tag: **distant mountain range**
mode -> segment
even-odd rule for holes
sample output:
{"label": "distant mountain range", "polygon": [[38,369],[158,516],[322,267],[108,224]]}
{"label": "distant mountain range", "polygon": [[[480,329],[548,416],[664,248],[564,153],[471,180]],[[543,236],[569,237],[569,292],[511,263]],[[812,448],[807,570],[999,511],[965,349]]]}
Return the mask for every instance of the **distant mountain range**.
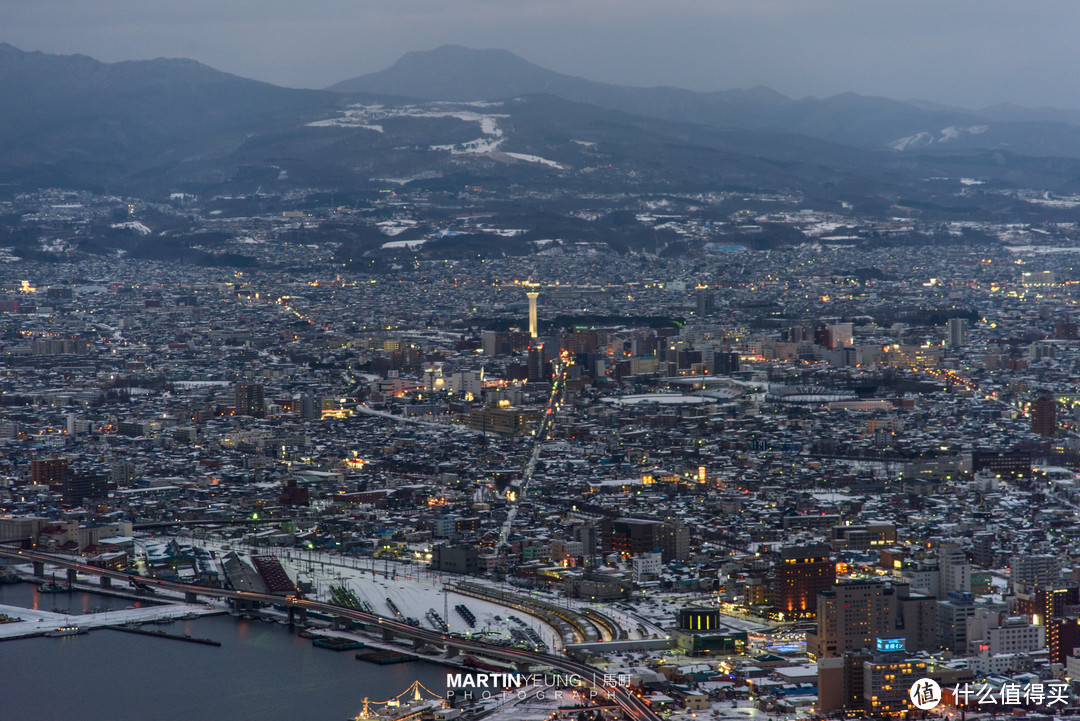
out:
{"label": "distant mountain range", "polygon": [[63,56],[22,51],[8,44],[0,44],[0,92],[6,100],[0,104],[0,182],[86,187],[107,187],[118,178],[150,182],[159,177],[172,177],[171,183],[193,172],[197,175],[203,162],[230,153],[252,136],[320,117],[338,105],[339,95],[327,91],[291,90],[223,73],[191,60],[163,59],[106,64],[82,55]]}
{"label": "distant mountain range", "polygon": [[824,99],[792,99],[764,87],[716,92],[697,92],[671,87],[645,88],[606,84],[549,71],[504,50],[477,50],[449,45],[429,51],[407,53],[388,69],[343,81],[330,87],[331,91],[393,94],[429,100],[464,101],[498,99],[541,93],[638,115],[723,128],[799,134],[868,149],[883,150],[950,152],[967,149],[998,149],[1020,154],[1080,157],[1080,111],[1036,110],[1004,105],[973,111],[926,103],[905,102],[847,93]]}
{"label": "distant mountain range", "polygon": [[[953,209],[962,177],[986,182],[986,188],[1026,187],[1080,191],[1080,129],[1065,112],[1045,121],[1046,112],[1003,107],[978,113],[848,94],[824,100],[792,100],[765,88],[704,94],[670,88],[641,89],[596,83],[547,71],[504,51],[478,51],[452,47],[406,55],[391,68],[319,90],[288,89],[223,73],[189,60],[155,60],[105,64],[87,57],[26,52],[0,43],[0,169],[0,193],[39,187],[68,187],[129,194],[276,192],[302,187],[344,193],[400,185],[447,191],[469,185],[526,193],[780,191],[883,208],[903,199]],[[952,178],[928,187],[926,178]]]}

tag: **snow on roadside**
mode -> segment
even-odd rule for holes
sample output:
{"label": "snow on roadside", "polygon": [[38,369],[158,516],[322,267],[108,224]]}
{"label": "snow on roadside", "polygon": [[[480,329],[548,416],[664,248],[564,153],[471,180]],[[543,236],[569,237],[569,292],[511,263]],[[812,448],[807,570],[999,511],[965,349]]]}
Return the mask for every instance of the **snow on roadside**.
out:
{"label": "snow on roadside", "polygon": [[152,233],[151,229],[141,222],[135,221],[131,221],[129,222],[111,224],[113,225],[109,226],[113,229],[128,229],[133,230],[142,235],[148,235]]}
{"label": "snow on roadside", "polygon": [[528,162],[536,163],[562,170],[566,169],[564,166],[554,161],[538,156],[526,154],[510,152],[504,152],[503,154],[516,159]]}
{"label": "snow on roadside", "polygon": [[381,249],[404,248],[412,248],[424,245],[428,241],[425,239],[416,239],[412,240],[391,241],[384,243],[380,246]]}

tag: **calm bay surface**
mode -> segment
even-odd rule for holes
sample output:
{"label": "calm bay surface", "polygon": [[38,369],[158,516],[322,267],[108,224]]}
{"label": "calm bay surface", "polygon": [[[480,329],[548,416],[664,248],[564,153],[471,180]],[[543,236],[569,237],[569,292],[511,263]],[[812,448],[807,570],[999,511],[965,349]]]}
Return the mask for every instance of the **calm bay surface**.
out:
{"label": "calm bay surface", "polygon": [[[353,651],[339,652],[318,648],[285,625],[221,615],[146,627],[221,641],[220,647],[150,637],[103,629],[76,636],[57,638],[41,637],[0,642],[0,658],[5,672],[0,675],[0,718],[12,721],[71,718],[87,721],[343,721],[361,712],[364,698],[381,702],[404,691],[415,679],[437,694],[445,693],[445,668],[434,663],[418,662],[380,666],[356,660]],[[122,609],[137,604],[131,600],[87,593],[39,594],[35,584],[0,585],[0,604],[74,613]]]}

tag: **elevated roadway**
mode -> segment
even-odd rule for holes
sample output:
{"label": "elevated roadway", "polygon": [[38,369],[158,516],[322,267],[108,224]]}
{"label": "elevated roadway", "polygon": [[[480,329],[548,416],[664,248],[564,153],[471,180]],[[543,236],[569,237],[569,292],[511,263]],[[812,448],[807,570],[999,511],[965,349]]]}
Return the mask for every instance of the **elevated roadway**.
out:
{"label": "elevated roadway", "polygon": [[386,639],[399,637],[412,639],[417,646],[426,645],[444,648],[448,656],[464,651],[510,662],[523,669],[536,666],[548,667],[577,677],[609,697],[633,721],[660,721],[660,717],[650,708],[649,704],[626,687],[604,685],[602,673],[598,676],[594,667],[562,656],[499,646],[413,626],[393,619],[355,609],[348,609],[326,603],[290,596],[285,597],[267,594],[212,588],[161,580],[96,567],[43,553],[0,546],[0,555],[35,564],[35,575],[43,575],[45,564],[67,569],[71,573],[95,575],[105,579],[134,583],[141,586],[182,593],[189,602],[195,602],[199,597],[231,599],[239,604],[271,604],[288,607],[291,617],[296,612],[316,612],[338,619],[347,619],[380,629]]}

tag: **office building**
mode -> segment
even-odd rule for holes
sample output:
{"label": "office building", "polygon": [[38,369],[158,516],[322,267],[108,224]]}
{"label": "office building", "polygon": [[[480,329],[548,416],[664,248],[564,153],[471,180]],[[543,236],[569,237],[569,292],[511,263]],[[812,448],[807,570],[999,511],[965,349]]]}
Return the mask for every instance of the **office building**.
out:
{"label": "office building", "polygon": [[974,614],[967,622],[968,653],[985,653],[991,656],[1006,653],[1023,653],[1042,648],[1044,643],[1044,628],[1033,624],[1025,616],[1011,616],[1002,611],[982,608],[977,608]]}
{"label": "office building", "polygon": [[70,474],[61,482],[60,487],[63,505],[70,507],[82,505],[88,499],[105,497],[108,492],[107,476],[88,473],[79,473],[77,474]]}
{"label": "office building", "polygon": [[837,323],[835,324],[829,324],[826,328],[826,347],[832,349],[843,347],[851,347],[853,344],[853,323]]}
{"label": "office building", "polygon": [[983,568],[989,568],[993,567],[995,559],[995,545],[996,537],[994,533],[990,531],[980,531],[972,535],[972,559],[975,564]]}
{"label": "office building", "polygon": [[304,420],[318,420],[321,416],[321,403],[319,403],[314,395],[308,393],[304,393],[299,396],[294,407],[297,415]]}
{"label": "office building", "polygon": [[479,553],[475,546],[465,544],[455,545],[442,543],[432,547],[430,566],[432,569],[444,572],[473,575],[479,571]]}
{"label": "office building", "polygon": [[529,347],[531,339],[528,333],[514,332],[483,331],[481,340],[483,353],[489,356],[497,356],[513,354]]}
{"label": "office building", "polygon": [[490,406],[481,408],[474,407],[470,411],[468,422],[470,428],[479,431],[512,435],[519,435],[534,429],[539,420],[539,414],[537,410],[512,407],[501,407]]}
{"label": "office building", "polygon": [[128,459],[121,459],[114,462],[110,469],[110,481],[114,484],[123,487],[133,483],[135,479],[136,469],[135,463]]}
{"label": "office building", "polygon": [[939,635],[936,601],[933,597],[910,593],[908,584],[887,584],[881,581],[841,581],[829,589],[818,593],[816,631],[807,634],[807,653],[815,659],[841,656],[846,652],[867,649],[878,651],[904,651],[911,653],[921,650],[936,649]]}
{"label": "office building", "polygon": [[946,600],[939,602],[937,610],[938,618],[938,643],[941,649],[957,655],[962,655],[966,653],[968,644],[967,627],[967,620],[974,616],[976,607],[973,594],[953,594]]}
{"label": "office building", "polygon": [[1030,477],[1032,463],[1030,451],[1003,452],[974,450],[972,454],[972,472],[977,473],[984,471],[988,471],[995,475],[1003,478],[1016,477]]}

